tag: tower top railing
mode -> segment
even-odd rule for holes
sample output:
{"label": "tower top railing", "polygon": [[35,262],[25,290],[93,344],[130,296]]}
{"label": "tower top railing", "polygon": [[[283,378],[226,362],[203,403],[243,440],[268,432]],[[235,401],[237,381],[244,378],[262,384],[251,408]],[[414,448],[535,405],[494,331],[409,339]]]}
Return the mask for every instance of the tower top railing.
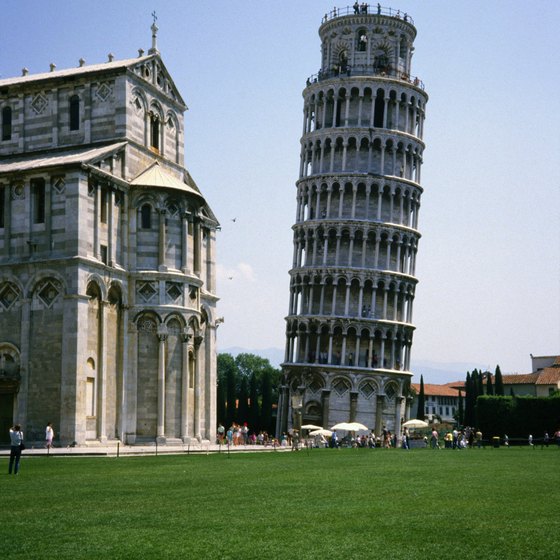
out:
{"label": "tower top railing", "polygon": [[359,3],[357,2],[351,6],[348,6],[340,8],[334,8],[329,12],[325,13],[321,23],[323,24],[338,17],[353,15],[380,15],[393,17],[414,25],[414,22],[410,15],[405,12],[382,6],[378,3],[375,5],[370,5],[366,3]]}
{"label": "tower top railing", "polygon": [[418,77],[412,76],[404,72],[391,69],[386,67],[382,68],[372,65],[359,65],[353,66],[348,65],[343,69],[337,67],[327,70],[322,70],[306,79],[306,86],[325,80],[337,77],[342,78],[346,77],[367,76],[377,76],[383,78],[397,79],[413,85],[424,90],[424,83]]}

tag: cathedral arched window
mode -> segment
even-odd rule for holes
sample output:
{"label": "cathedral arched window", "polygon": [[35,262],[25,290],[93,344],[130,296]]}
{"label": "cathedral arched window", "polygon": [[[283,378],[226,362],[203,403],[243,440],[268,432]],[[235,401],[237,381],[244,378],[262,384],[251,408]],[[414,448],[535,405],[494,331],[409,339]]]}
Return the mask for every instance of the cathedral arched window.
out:
{"label": "cathedral arched window", "polygon": [[33,224],[40,224],[45,223],[45,203],[46,199],[45,186],[45,180],[42,178],[35,178],[30,181],[32,201]]}
{"label": "cathedral arched window", "polygon": [[2,110],[2,139],[3,141],[11,139],[12,131],[12,111],[11,107],[4,107]]}
{"label": "cathedral arched window", "polygon": [[151,111],[150,116],[150,144],[153,149],[160,150],[160,122],[159,115]]}
{"label": "cathedral arched window", "polygon": [[76,95],[70,96],[69,105],[70,130],[73,131],[79,130],[80,126],[80,98]]}
{"label": "cathedral arched window", "polygon": [[152,209],[149,204],[145,204],[140,208],[141,224],[141,229],[151,229],[152,225]]}
{"label": "cathedral arched window", "polygon": [[2,186],[0,186],[0,228],[4,228],[5,226],[5,218],[6,208],[5,199],[6,187]]}

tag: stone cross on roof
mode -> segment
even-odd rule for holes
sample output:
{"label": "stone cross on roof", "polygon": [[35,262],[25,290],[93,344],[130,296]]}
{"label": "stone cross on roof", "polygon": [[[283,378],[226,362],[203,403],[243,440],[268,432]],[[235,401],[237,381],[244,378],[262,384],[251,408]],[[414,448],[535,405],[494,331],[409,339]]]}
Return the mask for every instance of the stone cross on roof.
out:
{"label": "stone cross on roof", "polygon": [[157,32],[159,28],[158,28],[156,24],[157,18],[156,12],[154,10],[151,15],[152,15],[153,19],[153,23],[151,27],[152,33],[152,46],[150,50],[149,49],[149,54],[159,54],[159,51],[157,47]]}

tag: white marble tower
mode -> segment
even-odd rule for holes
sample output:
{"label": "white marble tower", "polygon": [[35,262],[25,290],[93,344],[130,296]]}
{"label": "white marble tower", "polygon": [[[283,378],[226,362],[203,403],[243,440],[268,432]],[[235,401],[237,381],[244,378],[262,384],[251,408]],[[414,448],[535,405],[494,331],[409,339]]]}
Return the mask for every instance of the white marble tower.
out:
{"label": "white marble tower", "polygon": [[424,144],[422,140],[427,96],[422,82],[411,74],[411,62],[416,31],[410,15],[380,6],[365,8],[357,6],[326,13],[319,29],[322,46],[321,69],[309,79],[303,93],[304,102],[300,173],[297,183],[297,209],[294,230],[294,255],[290,278],[290,299],[287,319],[284,382],[280,392],[277,428],[278,433],[310,422],[327,427],[342,421],[359,421],[379,433],[383,427],[398,433],[406,411],[406,398],[411,377],[410,362],[413,333],[412,309],[416,286],[415,265],[419,239],[418,218],[422,188],[420,184]]}

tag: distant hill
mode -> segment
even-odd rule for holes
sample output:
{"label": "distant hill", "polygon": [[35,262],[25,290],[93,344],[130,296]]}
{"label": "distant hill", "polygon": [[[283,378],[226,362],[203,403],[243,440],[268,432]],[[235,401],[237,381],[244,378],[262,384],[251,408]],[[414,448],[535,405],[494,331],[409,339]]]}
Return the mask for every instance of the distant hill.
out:
{"label": "distant hill", "polygon": [[[465,379],[467,371],[471,372],[474,368],[484,370],[488,367],[480,364],[463,362],[453,362],[449,363],[423,360],[413,360],[412,369],[414,374],[413,381],[418,383],[422,374],[425,383],[438,384],[442,384]],[[250,349],[238,347],[229,347],[231,348],[219,349],[219,353],[226,353],[236,356],[241,353],[250,353],[268,359],[272,366],[278,368],[284,359],[284,349],[276,348],[254,349]]]}
{"label": "distant hill", "polygon": [[472,363],[452,362],[448,363],[423,360],[413,360],[412,365],[412,370],[414,374],[413,382],[419,382],[421,374],[425,383],[438,384],[443,384],[454,381],[464,381],[466,377],[466,372],[471,372],[475,369],[481,369],[484,371],[487,367],[480,364]]}

